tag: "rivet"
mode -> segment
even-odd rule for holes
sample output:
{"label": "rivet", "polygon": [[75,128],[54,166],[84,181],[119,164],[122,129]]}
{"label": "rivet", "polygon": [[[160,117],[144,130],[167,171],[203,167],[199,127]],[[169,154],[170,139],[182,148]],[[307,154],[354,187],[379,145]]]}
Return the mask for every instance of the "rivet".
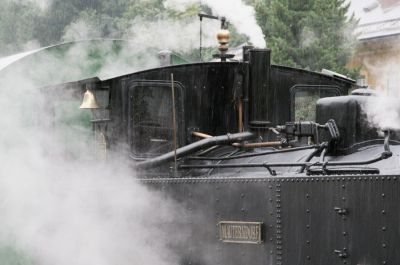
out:
{"label": "rivet", "polygon": [[310,240],[309,242],[307,239],[306,244],[310,244]]}
{"label": "rivet", "polygon": [[386,248],[387,246],[384,242],[382,245],[383,248]]}
{"label": "rivet", "polygon": [[344,197],[342,197],[342,200],[345,201],[347,199]]}
{"label": "rivet", "polygon": [[380,195],[383,197],[385,197],[385,194],[383,193]]}
{"label": "rivet", "polygon": [[308,230],[310,227],[310,225],[307,224],[306,227]]}
{"label": "rivet", "polygon": [[308,193],[306,194],[306,198],[309,198],[310,197]]}
{"label": "rivet", "polygon": [[382,228],[382,231],[386,231],[386,227],[384,225]]}
{"label": "rivet", "polygon": [[387,262],[386,261],[382,261],[382,264],[387,264]]}
{"label": "rivet", "polygon": [[244,198],[245,196],[245,194],[243,192],[241,195],[241,198]]}
{"label": "rivet", "polygon": [[386,211],[384,210],[383,209],[381,213],[384,215],[386,214]]}
{"label": "rivet", "polygon": [[345,189],[345,185],[342,185],[342,188]]}
{"label": "rivet", "polygon": [[342,234],[344,235],[342,236],[346,236],[347,234],[348,233],[344,231]]}
{"label": "rivet", "polygon": [[312,258],[309,256],[307,256],[307,260],[310,260]]}
{"label": "rivet", "polygon": [[306,209],[306,213],[310,213],[310,210],[308,209]]}

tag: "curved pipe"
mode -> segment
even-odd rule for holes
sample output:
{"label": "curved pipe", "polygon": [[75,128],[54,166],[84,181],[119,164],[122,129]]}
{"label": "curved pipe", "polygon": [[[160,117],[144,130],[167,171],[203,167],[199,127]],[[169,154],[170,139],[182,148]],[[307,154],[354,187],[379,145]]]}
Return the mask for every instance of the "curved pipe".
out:
{"label": "curved pipe", "polygon": [[176,154],[176,159],[186,155],[211,146],[226,144],[230,144],[234,142],[246,140],[250,139],[255,137],[253,133],[249,132],[245,132],[241,133],[230,134],[206,138],[175,150],[159,156],[136,164],[136,168],[140,169],[144,169],[159,165],[166,162],[173,160]]}

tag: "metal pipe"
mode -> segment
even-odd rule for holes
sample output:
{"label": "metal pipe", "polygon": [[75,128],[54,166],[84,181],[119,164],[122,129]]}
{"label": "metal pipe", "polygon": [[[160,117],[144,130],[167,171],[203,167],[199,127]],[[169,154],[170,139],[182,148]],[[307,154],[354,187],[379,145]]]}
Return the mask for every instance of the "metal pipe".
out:
{"label": "metal pipe", "polygon": [[204,133],[193,131],[192,133],[193,137],[194,136],[205,139],[205,138],[209,138],[214,136],[212,136]]}
{"label": "metal pipe", "polygon": [[[211,137],[198,141],[180,148],[176,149],[176,157],[179,158],[186,155],[211,146],[226,144],[230,144],[234,142],[246,140],[253,138],[254,134],[250,132],[245,132],[241,133],[229,134],[226,135]],[[160,165],[161,164],[173,160],[175,156],[175,150],[151,159],[136,164],[136,168],[140,169],[144,169]]]}
{"label": "metal pipe", "polygon": [[305,150],[316,148],[319,146],[312,145],[312,146],[299,147],[283,149],[274,151],[262,152],[247,154],[233,156],[227,157],[188,157],[188,159],[195,160],[228,160],[244,158],[259,156],[275,154],[290,152]]}
{"label": "metal pipe", "polygon": [[278,141],[273,141],[269,142],[265,142],[249,143],[233,143],[232,146],[244,148],[252,148],[269,147],[277,147],[282,146],[282,142]]}

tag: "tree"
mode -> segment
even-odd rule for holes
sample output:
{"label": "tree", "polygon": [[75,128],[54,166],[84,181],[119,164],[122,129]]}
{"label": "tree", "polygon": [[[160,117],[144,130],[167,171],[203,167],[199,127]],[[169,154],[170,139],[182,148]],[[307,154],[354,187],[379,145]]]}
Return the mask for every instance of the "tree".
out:
{"label": "tree", "polygon": [[26,2],[19,3],[12,1],[6,1],[2,3],[2,7],[0,10],[0,56],[4,56],[23,49],[26,44],[34,38],[34,29],[32,25],[36,23],[40,16],[40,9],[32,3]]}
{"label": "tree", "polygon": [[355,43],[355,37],[352,32],[357,23],[353,16],[348,16],[349,3],[345,0],[309,0],[305,1],[293,0],[255,0],[253,3],[256,9],[258,21],[262,28],[266,37],[267,46],[272,49],[272,59],[274,63],[316,71],[320,71],[325,68],[354,77],[357,75],[358,69],[347,69],[346,65],[352,52],[353,47]]}

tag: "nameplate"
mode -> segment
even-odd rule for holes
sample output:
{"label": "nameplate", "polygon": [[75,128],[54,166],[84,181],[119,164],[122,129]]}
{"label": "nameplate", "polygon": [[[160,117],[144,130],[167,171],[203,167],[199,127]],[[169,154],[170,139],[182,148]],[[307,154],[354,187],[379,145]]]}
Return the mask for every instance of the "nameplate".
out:
{"label": "nameplate", "polygon": [[237,243],[258,244],[262,244],[262,222],[253,222],[231,221],[222,221],[218,223],[219,229],[219,237],[222,242],[229,243]]}

